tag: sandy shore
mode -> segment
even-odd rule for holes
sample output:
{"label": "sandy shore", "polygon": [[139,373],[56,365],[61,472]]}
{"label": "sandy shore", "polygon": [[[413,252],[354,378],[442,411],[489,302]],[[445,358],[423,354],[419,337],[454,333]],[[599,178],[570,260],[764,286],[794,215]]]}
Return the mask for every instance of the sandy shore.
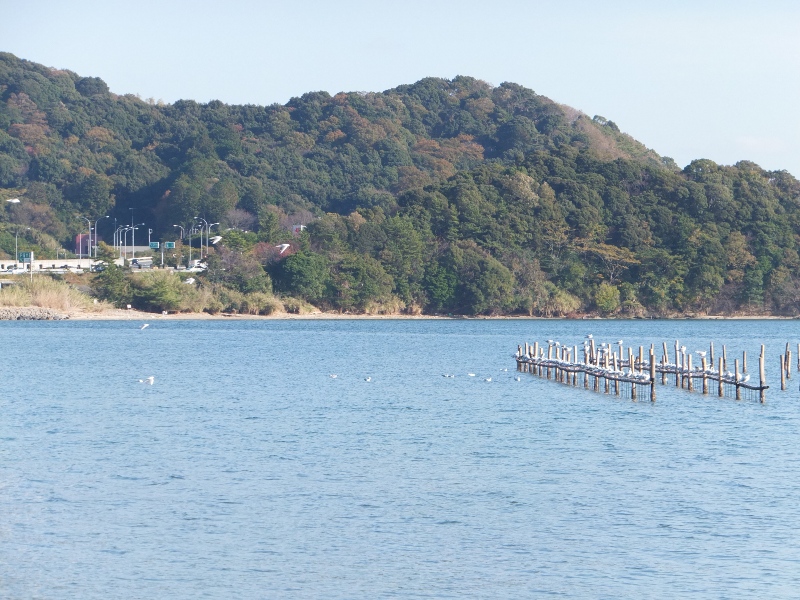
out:
{"label": "sandy shore", "polygon": [[[470,316],[410,315],[374,315],[321,312],[321,311],[305,314],[296,314],[281,312],[266,316],[241,314],[219,313],[214,315],[206,313],[190,313],[162,314],[122,309],[109,309],[100,312],[78,311],[68,311],[66,314],[70,320],[238,320],[347,320],[351,319],[368,320],[459,320],[463,319],[478,320],[548,320],[542,317],[516,316]],[[705,315],[703,316],[687,316],[663,317],[654,320],[767,320],[792,320],[796,317],[770,316],[747,316]],[[584,316],[571,318],[568,320],[634,320],[620,317],[608,317]],[[555,319],[562,320],[567,318]]]}

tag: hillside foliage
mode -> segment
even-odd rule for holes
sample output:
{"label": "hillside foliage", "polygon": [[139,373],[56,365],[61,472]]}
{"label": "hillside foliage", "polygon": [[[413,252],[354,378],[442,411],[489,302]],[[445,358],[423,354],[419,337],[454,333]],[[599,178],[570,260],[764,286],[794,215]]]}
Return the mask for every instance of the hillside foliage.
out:
{"label": "hillside foliage", "polygon": [[[110,242],[113,220],[145,222],[156,240],[176,240],[176,223],[188,230],[197,216],[220,224],[223,240],[214,248],[201,283],[247,294],[276,292],[325,309],[349,312],[564,315],[586,312],[635,316],[717,312],[796,314],[799,308],[800,183],[786,171],[767,171],[746,160],[729,167],[697,159],[683,169],[620,131],[616,123],[600,116],[590,117],[510,82],[495,87],[470,77],[430,78],[379,93],[308,93],[283,105],[257,106],[183,100],[169,104],[112,94],[101,79],[49,68],[0,52],[0,198],[20,197],[20,203],[0,205],[0,251],[11,257],[20,241],[42,256],[53,256],[91,221],[110,215],[100,226],[100,235]],[[117,282],[127,293],[144,298],[144,292]],[[286,253],[274,250],[281,243],[291,244]]]}

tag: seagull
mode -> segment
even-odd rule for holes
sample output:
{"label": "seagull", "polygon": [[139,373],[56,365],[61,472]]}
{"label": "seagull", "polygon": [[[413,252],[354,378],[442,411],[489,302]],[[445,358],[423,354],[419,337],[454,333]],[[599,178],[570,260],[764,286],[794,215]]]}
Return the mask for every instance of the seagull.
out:
{"label": "seagull", "polygon": [[336,374],[331,374],[329,376],[331,379],[335,379],[339,376]]}
{"label": "seagull", "polygon": [[216,245],[217,243],[223,239],[222,236],[213,236],[209,241],[212,245]]}
{"label": "seagull", "polygon": [[707,352],[705,351],[698,351],[700,350],[694,352],[702,358],[705,358],[707,354]]}
{"label": "seagull", "polygon": [[366,377],[364,381],[367,382],[371,382],[371,376],[367,376],[369,377]]}
{"label": "seagull", "polygon": [[489,382],[493,381],[492,380],[491,376],[490,378],[485,378],[484,381]]}
{"label": "seagull", "polygon": [[283,254],[285,251],[291,247],[291,245],[289,244],[284,243],[274,247],[280,250],[279,254]]}
{"label": "seagull", "polygon": [[186,284],[191,285],[195,283],[195,279],[193,277],[189,277],[183,282]]}
{"label": "seagull", "polygon": [[589,340],[593,339],[593,335],[591,334],[587,334],[586,337],[586,339],[590,339]]}
{"label": "seagull", "polygon": [[141,379],[137,381],[140,383],[152,385],[154,384],[154,376],[150,376],[145,379]]}
{"label": "seagull", "polygon": [[146,328],[150,326],[148,325],[150,324],[147,323],[143,324],[140,328],[140,330],[144,330]]}
{"label": "seagull", "polygon": [[468,373],[468,376],[473,377],[475,377],[475,374],[473,373]]}
{"label": "seagull", "polygon": [[521,381],[521,378],[518,376],[516,376],[515,379],[517,381]]}
{"label": "seagull", "polygon": [[750,380],[750,375],[748,374],[744,376],[744,377],[741,381],[745,383]]}
{"label": "seagull", "polygon": [[509,370],[506,368],[501,369],[502,372],[506,372]]}

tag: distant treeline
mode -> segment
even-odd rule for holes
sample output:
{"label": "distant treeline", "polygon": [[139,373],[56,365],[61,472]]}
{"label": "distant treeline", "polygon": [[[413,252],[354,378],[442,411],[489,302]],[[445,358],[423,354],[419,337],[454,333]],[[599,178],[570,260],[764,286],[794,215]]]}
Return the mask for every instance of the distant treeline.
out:
{"label": "distant treeline", "polygon": [[[223,239],[214,249],[210,272],[199,280],[243,292],[274,290],[327,309],[343,311],[558,315],[592,312],[636,316],[704,312],[797,314],[800,295],[797,242],[800,231],[800,183],[786,171],[768,172],[747,161],[724,167],[707,160],[695,160],[683,170],[620,131],[616,124],[598,115],[592,118],[510,82],[496,87],[472,78],[427,79],[380,93],[308,93],[283,105],[260,106],[180,101],[172,104],[113,94],[101,79],[49,68],[0,52],[0,196],[22,201],[0,207],[0,251],[11,256],[20,240],[44,256],[54,255],[91,221],[110,215],[99,224],[100,235],[110,242],[113,222],[145,222],[156,240],[176,239],[176,224],[189,231],[197,215],[218,226]],[[283,242],[291,245],[281,253],[274,248]]]}

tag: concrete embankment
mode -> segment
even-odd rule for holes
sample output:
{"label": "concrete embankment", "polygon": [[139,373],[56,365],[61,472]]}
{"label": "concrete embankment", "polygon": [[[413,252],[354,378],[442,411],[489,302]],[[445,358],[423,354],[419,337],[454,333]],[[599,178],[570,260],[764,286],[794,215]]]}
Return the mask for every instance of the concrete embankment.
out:
{"label": "concrete embankment", "polygon": [[0,307],[0,320],[61,320],[68,319],[69,316],[53,309],[36,307]]}

